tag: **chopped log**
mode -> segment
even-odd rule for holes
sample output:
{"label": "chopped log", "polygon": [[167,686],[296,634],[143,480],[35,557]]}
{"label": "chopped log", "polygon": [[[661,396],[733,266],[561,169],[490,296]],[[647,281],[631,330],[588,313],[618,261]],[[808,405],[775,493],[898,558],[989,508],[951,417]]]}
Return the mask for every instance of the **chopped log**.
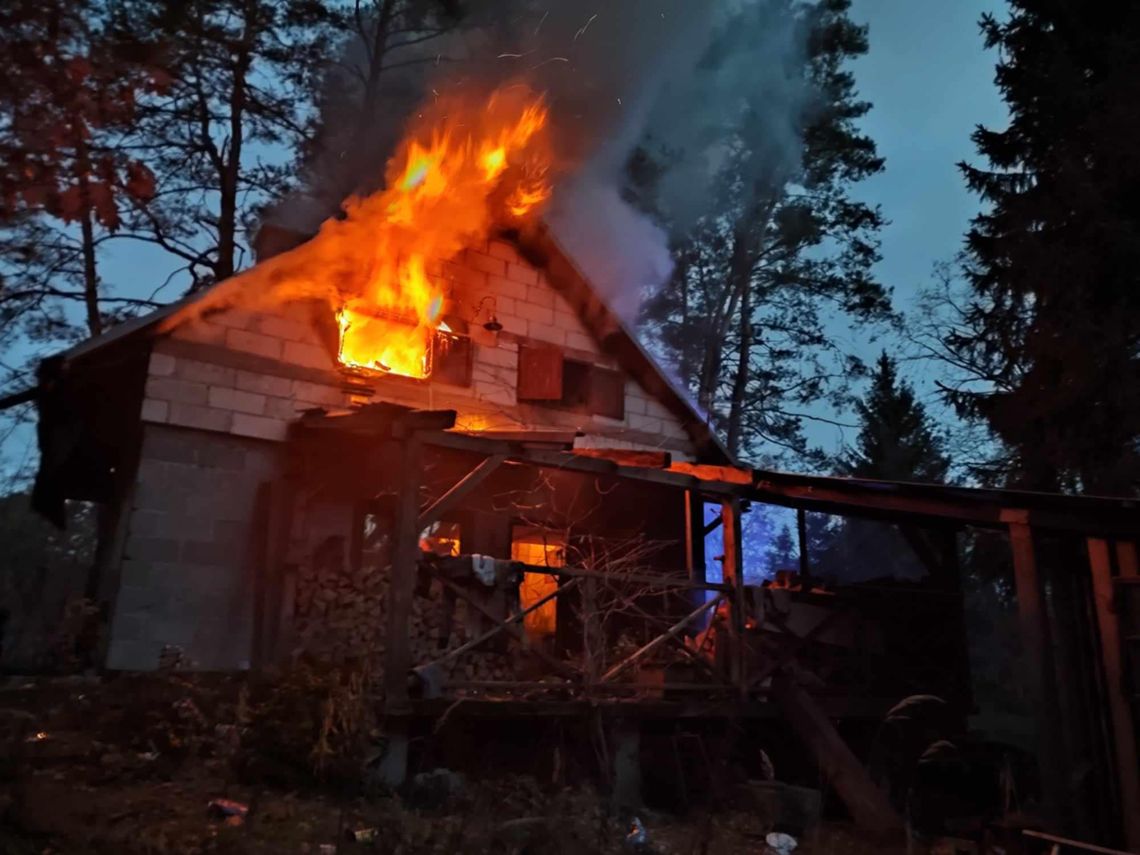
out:
{"label": "chopped log", "polygon": [[857,825],[866,830],[878,833],[900,831],[903,827],[903,823],[888,800],[838,733],[825,713],[814,700],[794,682],[794,677],[783,671],[772,682],[772,695],[786,720],[814,753],[824,773],[848,809]]}
{"label": "chopped log", "polygon": [[608,448],[576,448],[572,450],[575,456],[607,459],[624,466],[653,469],[668,469],[672,462],[672,456],[670,452]]}

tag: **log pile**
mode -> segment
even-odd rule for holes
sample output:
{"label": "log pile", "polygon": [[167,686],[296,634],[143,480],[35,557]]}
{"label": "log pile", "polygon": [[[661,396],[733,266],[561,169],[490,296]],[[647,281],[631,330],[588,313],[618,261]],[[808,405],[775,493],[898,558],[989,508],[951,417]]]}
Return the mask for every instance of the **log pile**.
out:
{"label": "log pile", "polygon": [[[366,660],[375,678],[382,675],[386,645],[387,615],[386,608],[390,567],[364,565],[356,575],[348,571],[343,562],[329,561],[320,549],[297,572],[294,623],[297,641],[293,654],[336,665]],[[446,645],[442,644],[444,629],[444,598],[439,581],[417,587],[408,628],[414,665],[425,665],[460,647],[482,631],[486,625],[473,607],[461,600],[455,603]],[[441,668],[447,681],[506,681],[516,679],[516,667],[522,652],[513,641],[508,646],[496,639],[447,661]]]}

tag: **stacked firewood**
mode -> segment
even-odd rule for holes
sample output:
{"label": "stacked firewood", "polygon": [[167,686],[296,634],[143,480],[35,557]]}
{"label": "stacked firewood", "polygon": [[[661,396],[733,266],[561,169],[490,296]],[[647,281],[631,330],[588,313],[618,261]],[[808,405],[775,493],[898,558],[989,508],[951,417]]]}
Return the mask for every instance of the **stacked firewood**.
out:
{"label": "stacked firewood", "polygon": [[[299,568],[296,578],[294,627],[296,635],[295,655],[302,655],[332,664],[366,660],[378,678],[382,672],[386,647],[389,567],[365,566],[357,573],[351,573],[340,563],[318,548],[312,561]],[[478,611],[462,600],[453,603],[454,611],[449,620],[445,614],[443,593],[439,581],[417,586],[408,625],[413,666],[430,664],[487,630],[489,623],[476,617]],[[503,681],[515,679],[515,661],[519,654],[518,642],[503,643],[504,634],[441,664],[441,670],[448,682]]]}

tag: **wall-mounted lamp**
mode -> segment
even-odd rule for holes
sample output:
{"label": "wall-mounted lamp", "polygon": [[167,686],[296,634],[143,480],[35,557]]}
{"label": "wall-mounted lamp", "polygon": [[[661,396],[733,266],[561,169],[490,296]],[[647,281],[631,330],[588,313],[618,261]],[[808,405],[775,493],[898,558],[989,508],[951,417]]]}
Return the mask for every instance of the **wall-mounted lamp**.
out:
{"label": "wall-mounted lamp", "polygon": [[502,324],[498,321],[496,313],[496,299],[492,296],[488,296],[481,299],[477,305],[473,323],[479,324],[480,319],[483,319],[482,328],[490,332],[500,332],[503,328]]}

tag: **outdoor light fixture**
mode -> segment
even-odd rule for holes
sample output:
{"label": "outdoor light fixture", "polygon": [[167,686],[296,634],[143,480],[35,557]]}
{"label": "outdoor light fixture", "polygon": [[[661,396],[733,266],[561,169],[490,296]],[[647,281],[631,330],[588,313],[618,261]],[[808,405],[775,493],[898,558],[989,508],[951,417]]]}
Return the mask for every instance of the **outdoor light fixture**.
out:
{"label": "outdoor light fixture", "polygon": [[[474,321],[477,323],[479,318],[485,314],[487,318],[481,327],[490,332],[498,332],[502,330],[503,326],[497,319],[495,308],[496,308],[496,302],[494,297],[490,296],[481,299],[476,308]],[[483,306],[488,303],[490,304],[484,313]]]}

